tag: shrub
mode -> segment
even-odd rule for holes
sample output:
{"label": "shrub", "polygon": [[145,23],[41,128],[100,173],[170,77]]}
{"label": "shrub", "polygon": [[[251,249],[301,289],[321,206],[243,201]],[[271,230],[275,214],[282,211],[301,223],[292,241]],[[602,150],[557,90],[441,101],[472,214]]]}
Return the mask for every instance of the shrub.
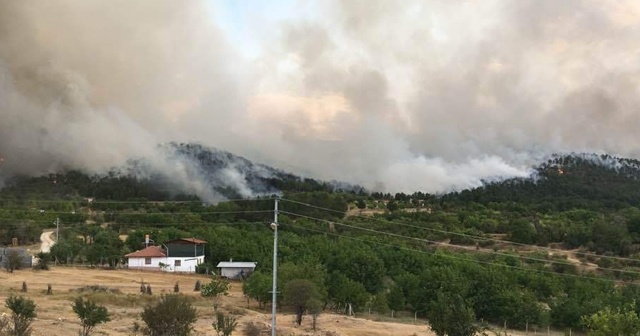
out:
{"label": "shrub", "polygon": [[19,297],[11,295],[5,300],[5,305],[12,313],[13,329],[11,333],[16,336],[27,336],[31,335],[31,324],[36,315],[35,310],[36,306],[32,300],[19,296]]}
{"label": "shrub", "polygon": [[22,257],[18,250],[14,249],[8,249],[7,251],[6,249],[5,260],[5,266],[6,270],[10,273],[13,273],[14,270],[17,270],[21,268],[22,264]]}
{"label": "shrub", "polygon": [[40,252],[35,256],[38,258],[38,262],[34,267],[34,269],[41,270],[49,270],[49,264],[51,260],[51,253]]}
{"label": "shrub", "polygon": [[225,316],[225,314],[221,312],[216,312],[216,321],[212,324],[216,332],[217,336],[230,336],[237,326],[237,322],[235,317],[229,316]]}
{"label": "shrub", "polygon": [[167,335],[176,336],[185,336],[190,334],[193,329],[193,324],[197,321],[196,310],[192,305],[188,297],[180,294],[173,294],[169,295],[162,295],[159,301],[155,304],[146,307],[140,316],[147,326],[145,329],[145,335],[154,336],[163,336]]}
{"label": "shrub", "polygon": [[219,278],[212,278],[211,282],[207,284],[201,286],[201,295],[207,297],[216,297],[221,294],[226,295],[228,294],[229,283],[227,280]]}
{"label": "shrub", "polygon": [[11,331],[9,318],[4,316],[4,313],[3,316],[0,316],[0,335],[10,335]]}
{"label": "shrub", "polygon": [[96,303],[90,300],[85,300],[81,297],[77,297],[72,306],[73,310],[80,319],[82,328],[81,336],[89,336],[91,332],[96,325],[110,321],[110,317],[106,307],[97,305]]}
{"label": "shrub", "polygon": [[246,326],[244,332],[245,336],[260,336],[261,334],[261,329],[255,324],[251,322],[249,322]]}
{"label": "shrub", "polygon": [[110,288],[105,286],[97,285],[89,285],[75,289],[75,291],[81,294],[86,293],[104,293],[117,294],[121,294],[120,290],[116,288]]}

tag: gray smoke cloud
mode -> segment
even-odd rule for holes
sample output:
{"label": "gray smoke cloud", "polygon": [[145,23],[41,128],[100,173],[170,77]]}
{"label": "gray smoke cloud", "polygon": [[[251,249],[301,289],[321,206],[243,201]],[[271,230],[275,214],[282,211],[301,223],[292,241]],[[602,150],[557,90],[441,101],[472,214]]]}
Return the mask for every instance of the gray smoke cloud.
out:
{"label": "gray smoke cloud", "polygon": [[[218,26],[214,14],[222,4],[199,1],[70,1],[0,0],[0,139],[0,174],[41,174],[72,167],[100,173],[133,157],[158,157],[157,144],[172,141],[198,141],[307,176],[347,181],[383,191],[417,191],[438,192],[481,185],[481,180],[529,175],[528,168],[549,153],[574,151],[603,152],[633,157],[640,156],[639,105],[640,7],[635,1],[435,1],[327,1],[291,3],[305,15],[291,15],[276,22],[261,19],[257,12],[244,23],[259,45],[256,55],[244,56],[233,35]],[[170,160],[157,158],[152,165],[168,174],[189,180],[192,189],[204,194],[206,187],[194,185],[192,171]],[[239,175],[225,172],[239,181],[239,189],[249,194]]]}

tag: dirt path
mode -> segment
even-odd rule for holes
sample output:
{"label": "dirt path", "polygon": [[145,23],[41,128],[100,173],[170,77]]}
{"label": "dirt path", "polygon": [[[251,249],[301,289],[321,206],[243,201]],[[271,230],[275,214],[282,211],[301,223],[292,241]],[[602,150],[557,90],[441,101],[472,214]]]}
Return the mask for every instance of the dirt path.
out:
{"label": "dirt path", "polygon": [[43,231],[40,237],[41,244],[40,251],[44,253],[46,253],[50,252],[51,246],[55,245],[55,241],[51,237],[54,232],[55,231]]}

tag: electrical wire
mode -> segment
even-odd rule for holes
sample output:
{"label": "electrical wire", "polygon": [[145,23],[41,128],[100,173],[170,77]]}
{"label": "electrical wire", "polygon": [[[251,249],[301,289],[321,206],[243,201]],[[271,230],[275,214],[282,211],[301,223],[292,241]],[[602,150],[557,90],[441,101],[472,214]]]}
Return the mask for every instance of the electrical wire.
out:
{"label": "electrical wire", "polygon": [[640,284],[626,281],[604,278],[592,277],[581,275],[566,273],[561,273],[510,265],[495,263],[474,259],[462,258],[451,255],[431,252],[409,248],[393,244],[378,242],[339,234],[312,229],[290,224],[280,223],[278,224],[281,225],[318,233],[328,235],[349,239],[355,240],[367,243],[376,244],[407,251],[431,255],[439,257],[476,263],[487,265],[496,266],[505,268],[516,269],[524,271],[542,273],[558,276],[562,276],[585,279],[597,281],[601,281],[612,282],[618,284],[622,284],[640,286]]}
{"label": "electrical wire", "polygon": [[[465,250],[473,252],[485,253],[508,257],[515,257],[520,259],[547,263],[558,264],[566,266],[573,265],[570,263],[557,261],[524,256],[520,255],[515,255],[489,250],[480,250],[470,247],[440,242],[421,238],[406,236],[398,234],[366,228],[356,226],[333,221],[326,220],[281,210],[279,212],[281,213],[317,221],[326,222],[332,224],[369,232],[386,235],[398,238],[406,239],[434,244],[436,245]],[[625,273],[629,274],[640,275],[640,272],[636,271],[616,269],[595,266],[592,268],[596,268],[600,270]]]}
{"label": "electrical wire", "polygon": [[[533,245],[492,238],[449,231],[438,229],[419,226],[401,222],[385,220],[378,218],[359,215],[353,215],[350,217],[355,217],[401,226],[436,232],[445,234],[454,235],[470,238],[488,241],[493,241],[512,245],[528,247],[536,249],[541,249],[554,252],[566,253],[570,251],[548,247]],[[571,251],[571,253],[588,257],[601,258],[616,260],[635,262],[640,262],[640,260],[636,259],[616,256],[609,256],[577,251]],[[325,208],[302,202],[286,199],[281,199],[281,200],[307,206],[321,210],[344,214],[345,212],[327,208]]]}

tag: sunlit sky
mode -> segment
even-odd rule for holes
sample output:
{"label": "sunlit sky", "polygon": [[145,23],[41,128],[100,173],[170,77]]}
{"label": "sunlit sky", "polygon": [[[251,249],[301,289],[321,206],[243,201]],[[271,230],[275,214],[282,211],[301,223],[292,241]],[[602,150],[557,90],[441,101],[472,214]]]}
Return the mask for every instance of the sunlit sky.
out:
{"label": "sunlit sky", "polygon": [[310,8],[310,4],[304,4],[298,1],[294,0],[251,1],[217,0],[209,0],[209,5],[213,19],[216,25],[224,30],[228,37],[233,40],[234,47],[247,58],[256,58],[260,54],[261,42],[261,38],[268,34],[273,34],[277,32],[274,29],[278,23],[288,19],[308,17],[313,16],[313,12]]}

